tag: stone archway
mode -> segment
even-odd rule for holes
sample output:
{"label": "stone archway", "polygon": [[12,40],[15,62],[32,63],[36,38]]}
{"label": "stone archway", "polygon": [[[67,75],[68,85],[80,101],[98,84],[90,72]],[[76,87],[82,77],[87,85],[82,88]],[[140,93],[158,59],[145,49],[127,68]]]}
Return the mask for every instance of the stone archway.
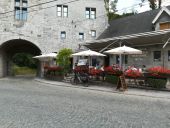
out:
{"label": "stone archway", "polygon": [[16,54],[17,53],[28,53],[34,55],[34,56],[42,54],[41,53],[41,52],[40,48],[31,42],[26,40],[20,39],[12,39],[14,40],[10,40],[5,42],[1,45],[0,46],[0,77],[10,76],[11,74],[11,70],[12,56]]}

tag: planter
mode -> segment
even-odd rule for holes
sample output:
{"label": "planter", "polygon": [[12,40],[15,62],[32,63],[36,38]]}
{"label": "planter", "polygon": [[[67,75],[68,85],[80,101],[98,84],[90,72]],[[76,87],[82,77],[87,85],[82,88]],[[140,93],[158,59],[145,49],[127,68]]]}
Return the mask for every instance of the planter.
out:
{"label": "planter", "polygon": [[117,84],[118,80],[119,77],[115,75],[106,75],[106,77],[105,81],[113,84]]}
{"label": "planter", "polygon": [[154,88],[161,89],[162,88],[166,88],[167,79],[165,78],[160,78],[148,77],[146,80],[149,85],[150,86]]}
{"label": "planter", "polygon": [[64,78],[65,77],[61,75],[55,76],[51,75],[47,75],[46,77],[45,75],[45,79],[57,81],[62,81]]}
{"label": "planter", "polygon": [[170,78],[170,74],[160,73],[159,74],[159,75],[165,78]]}

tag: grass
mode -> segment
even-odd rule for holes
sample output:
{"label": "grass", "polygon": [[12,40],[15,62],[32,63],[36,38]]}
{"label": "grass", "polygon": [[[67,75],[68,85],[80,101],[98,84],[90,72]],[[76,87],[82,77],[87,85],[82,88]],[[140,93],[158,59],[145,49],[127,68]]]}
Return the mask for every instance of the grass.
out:
{"label": "grass", "polygon": [[36,75],[36,69],[34,69],[27,67],[20,67],[15,65],[14,67],[13,65],[13,71],[14,75]]}

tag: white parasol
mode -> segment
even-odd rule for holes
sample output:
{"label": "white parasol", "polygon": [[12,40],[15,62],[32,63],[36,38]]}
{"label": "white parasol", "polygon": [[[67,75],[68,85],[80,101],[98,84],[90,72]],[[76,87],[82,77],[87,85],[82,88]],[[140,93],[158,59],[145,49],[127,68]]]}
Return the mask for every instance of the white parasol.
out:
{"label": "white parasol", "polygon": [[38,59],[41,61],[49,61],[55,58],[56,58],[57,54],[55,53],[50,53],[46,54],[43,54],[38,56],[32,57]]}
{"label": "white parasol", "polygon": [[[103,57],[107,55],[105,55],[95,51],[89,50],[85,50],[87,51],[83,51],[76,53],[72,54],[72,56],[88,56],[89,58],[90,59],[92,58],[89,57],[93,56],[103,56]],[[91,65],[91,62],[88,63]]]}
{"label": "white parasol", "polygon": [[[131,54],[129,55],[136,54],[142,54],[142,51],[134,48],[128,47],[124,45],[125,46],[115,48],[107,51],[105,51],[105,53],[112,54],[117,54],[121,56],[122,55],[126,55]],[[122,66],[122,63],[120,58],[120,66]]]}
{"label": "white parasol", "polygon": [[114,54],[126,54],[124,55],[129,54],[142,54],[142,51],[140,50],[129,47],[128,47],[124,45],[124,46],[116,48],[106,51],[105,52],[105,53]]}
{"label": "white parasol", "polygon": [[99,53],[95,51],[89,50],[85,50],[87,51],[84,51],[72,54],[72,56],[106,56],[106,55]]}

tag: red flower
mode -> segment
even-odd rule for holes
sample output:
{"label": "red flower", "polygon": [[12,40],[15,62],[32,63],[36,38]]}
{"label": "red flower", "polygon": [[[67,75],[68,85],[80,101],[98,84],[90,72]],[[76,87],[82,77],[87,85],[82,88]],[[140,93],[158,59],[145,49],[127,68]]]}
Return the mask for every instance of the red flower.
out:
{"label": "red flower", "polygon": [[135,78],[141,77],[142,75],[141,71],[140,73],[139,70],[134,70],[130,69],[125,72],[125,76]]}
{"label": "red flower", "polygon": [[103,70],[92,68],[89,69],[89,74],[92,75],[100,75],[100,74],[102,71]]}
{"label": "red flower", "polygon": [[113,75],[121,75],[122,73],[122,72],[119,67],[115,68],[111,67],[113,66],[107,66],[109,67],[105,67],[104,70],[106,73],[106,74]]}
{"label": "red flower", "polygon": [[74,72],[81,73],[88,73],[88,69],[89,70],[87,66],[76,66],[74,70]]}
{"label": "red flower", "polygon": [[49,71],[62,71],[64,69],[62,67],[56,66],[51,66],[53,67],[49,66],[44,66],[44,70],[45,69]]}
{"label": "red flower", "polygon": [[170,70],[166,68],[159,66],[154,66],[156,67],[152,67],[147,70],[150,74],[152,76],[160,78],[164,78],[165,76],[163,75],[170,75]]}

